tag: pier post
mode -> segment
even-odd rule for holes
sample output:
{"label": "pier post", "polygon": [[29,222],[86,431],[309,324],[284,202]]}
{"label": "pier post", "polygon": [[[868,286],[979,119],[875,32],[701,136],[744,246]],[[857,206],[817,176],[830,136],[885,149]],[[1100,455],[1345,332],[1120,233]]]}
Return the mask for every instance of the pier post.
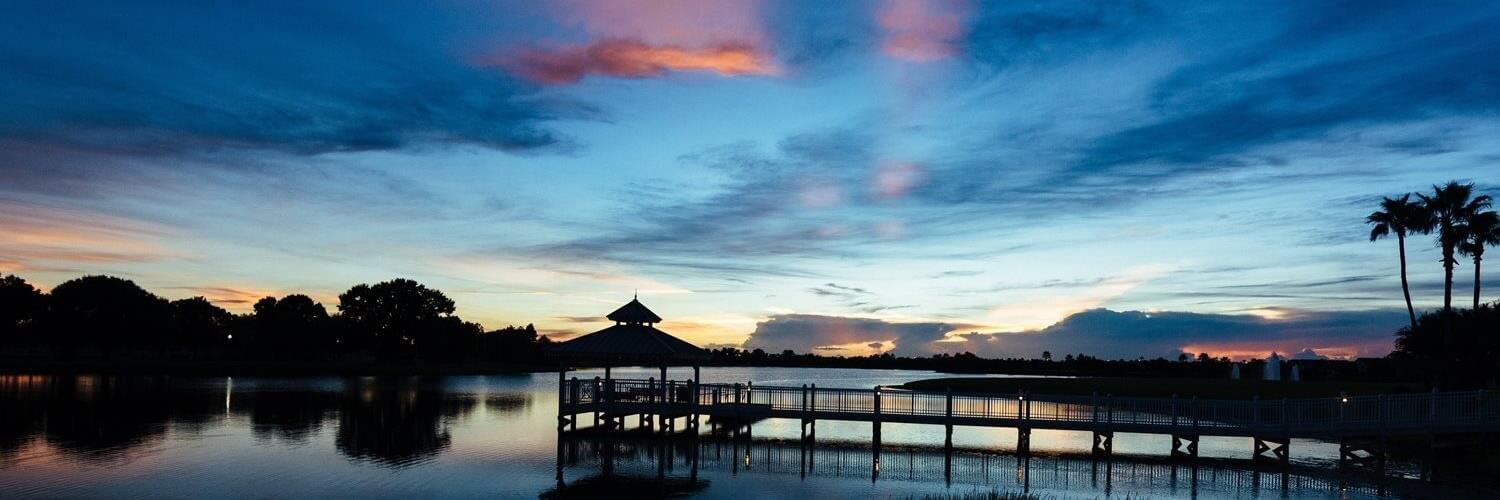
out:
{"label": "pier post", "polygon": [[1102,458],[1109,458],[1112,454],[1113,426],[1112,428],[1113,414],[1112,393],[1105,396],[1103,425],[1101,425],[1098,413],[1097,393],[1095,399],[1095,409],[1093,437],[1091,450],[1091,454],[1095,459]]}
{"label": "pier post", "polygon": [[1029,427],[1019,427],[1017,430],[1017,439],[1016,452],[1017,456],[1022,458],[1029,457],[1030,440],[1032,429]]}
{"label": "pier post", "polygon": [[1029,457],[1029,452],[1031,432],[1031,428],[1029,423],[1031,413],[1030,411],[1031,401],[1026,398],[1024,391],[1018,392],[1019,413],[1021,422],[1017,429],[1017,441],[1016,452],[1019,457]]}
{"label": "pier post", "polygon": [[952,450],[953,418],[953,399],[951,387],[946,389],[945,430],[945,455],[951,459]]}
{"label": "pier post", "polygon": [[[653,411],[660,411],[659,406],[655,409],[649,409],[641,414],[639,425],[642,429],[654,430],[658,427],[662,427],[658,424],[661,419],[659,412],[655,418],[658,422],[653,422]],[[657,389],[656,379],[653,377],[648,377],[647,400],[650,403],[660,403],[659,399],[661,391]],[[664,378],[662,383],[665,384]]]}
{"label": "pier post", "polygon": [[[574,376],[570,381],[570,386],[569,388],[571,401],[576,403],[579,399],[580,387],[578,379]],[[575,412],[570,415],[569,429],[576,431],[577,429],[578,413]]]}
{"label": "pier post", "polygon": [[1170,400],[1171,425],[1175,434],[1176,428],[1178,424],[1178,416],[1177,393],[1172,393]]}
{"label": "pier post", "polygon": [[668,384],[667,368],[664,364],[660,368],[661,389],[663,393],[660,399],[661,402],[671,402],[671,394],[666,393]]}
{"label": "pier post", "polygon": [[[809,445],[815,445],[816,441],[816,416],[817,408],[816,383],[809,385],[808,405],[810,413],[808,423],[809,430],[808,435]],[[811,463],[808,467],[811,468]]]}
{"label": "pier post", "polygon": [[875,464],[875,468],[878,474],[878,467],[881,445],[881,423],[880,419],[881,401],[881,387],[877,385],[873,391],[873,409],[872,432],[872,442]]}
{"label": "pier post", "polygon": [[[592,387],[593,391],[593,400],[594,406],[598,407],[600,403],[606,402],[602,391],[603,385],[600,378],[596,376],[593,381]],[[603,412],[596,409],[593,413],[593,425],[596,430],[603,429]]]}
{"label": "pier post", "polygon": [[805,446],[807,439],[808,413],[808,389],[807,384],[803,384],[801,388],[801,394],[800,411],[801,415],[800,424],[800,442]]}
{"label": "pier post", "polygon": [[567,418],[564,413],[564,409],[567,405],[567,399],[568,393],[566,379],[566,366],[560,366],[558,373],[558,402],[558,412],[557,429],[559,433],[559,438],[565,427]]}

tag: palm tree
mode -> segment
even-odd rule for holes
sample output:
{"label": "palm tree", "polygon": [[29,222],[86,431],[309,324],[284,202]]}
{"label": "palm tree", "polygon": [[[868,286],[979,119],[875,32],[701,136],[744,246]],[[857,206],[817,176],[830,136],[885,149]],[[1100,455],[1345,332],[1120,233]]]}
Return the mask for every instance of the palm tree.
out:
{"label": "palm tree", "polygon": [[1478,309],[1480,303],[1481,281],[1481,265],[1482,257],[1486,247],[1500,245],[1500,215],[1493,211],[1488,211],[1472,215],[1468,222],[1459,228],[1459,232],[1464,236],[1464,240],[1459,247],[1459,252],[1472,257],[1474,264],[1474,285],[1473,308]]}
{"label": "palm tree", "polygon": [[1404,240],[1407,234],[1425,233],[1430,231],[1432,226],[1431,218],[1422,206],[1410,200],[1410,193],[1396,198],[1385,197],[1381,203],[1381,210],[1374,212],[1367,217],[1366,222],[1373,225],[1369,240],[1374,241],[1394,233],[1398,242],[1398,252],[1400,263],[1400,273],[1402,289],[1413,331],[1416,327],[1416,317],[1408,285],[1406,255]]}
{"label": "palm tree", "polygon": [[1433,195],[1416,194],[1421,200],[1423,208],[1429,213],[1435,222],[1435,227],[1438,232],[1438,242],[1442,250],[1442,262],[1445,270],[1444,315],[1451,314],[1453,270],[1457,262],[1454,256],[1457,249],[1464,239],[1458,229],[1467,222],[1473,215],[1490,206],[1491,198],[1486,195],[1472,197],[1473,184],[1460,184],[1454,180],[1443,186],[1433,186]]}

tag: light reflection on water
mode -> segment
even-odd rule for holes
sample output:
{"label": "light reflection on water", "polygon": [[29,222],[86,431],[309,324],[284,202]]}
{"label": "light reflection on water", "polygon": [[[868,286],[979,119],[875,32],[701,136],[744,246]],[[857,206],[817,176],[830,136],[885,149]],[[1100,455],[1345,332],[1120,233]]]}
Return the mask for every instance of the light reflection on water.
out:
{"label": "light reflection on water", "polygon": [[[512,376],[231,378],[0,376],[0,497],[477,497],[533,497],[557,485],[556,373]],[[943,443],[942,427],[890,424],[883,426],[882,479],[872,482],[869,475],[833,473],[829,470],[853,471],[868,460],[869,423],[819,422],[819,450],[831,465],[803,478],[795,460],[789,474],[765,469],[797,447],[798,421],[772,420],[756,424],[750,449],[766,449],[765,467],[725,471],[726,462],[703,460],[699,476],[709,485],[695,493],[704,497],[868,496],[889,497],[1015,488],[1014,430],[957,427],[954,444],[967,450],[954,460],[984,460],[1012,474],[949,485],[933,478],[931,446]],[[1052,496],[1193,496],[1192,483],[1132,480],[1159,476],[1167,465],[1143,465],[1169,452],[1169,437],[1120,434],[1111,477],[1123,477],[1107,490],[1083,486],[1077,460],[1058,455],[1089,450],[1089,434],[1038,430],[1032,436],[1033,459],[1025,474],[1064,470],[1064,487],[1035,488]],[[763,368],[705,368],[702,381],[833,387],[892,385],[937,374],[913,371]],[[1251,450],[1248,438],[1203,438],[1202,456],[1240,459],[1200,470],[1198,474],[1241,474]],[[601,447],[569,441],[568,479],[586,480],[600,476]],[[1291,445],[1294,461],[1300,466],[1324,468],[1337,459],[1337,444],[1298,440]],[[1338,495],[1324,479],[1300,481],[1298,473],[1284,491],[1278,485],[1271,494],[1324,497]],[[622,475],[638,468],[650,475],[658,461],[621,452],[613,462]],[[614,369],[614,377],[643,378],[658,375],[654,369]],[[1197,495],[1218,496],[1232,490],[1201,487]],[[699,445],[700,454],[721,442],[705,439]],[[581,371],[568,375],[588,379],[603,372]],[[688,370],[672,370],[670,378],[689,378]],[[906,474],[894,468],[907,455]],[[1358,478],[1350,478],[1352,491],[1360,492]],[[621,450],[659,445],[618,445]],[[1244,497],[1261,490],[1247,487]]]}

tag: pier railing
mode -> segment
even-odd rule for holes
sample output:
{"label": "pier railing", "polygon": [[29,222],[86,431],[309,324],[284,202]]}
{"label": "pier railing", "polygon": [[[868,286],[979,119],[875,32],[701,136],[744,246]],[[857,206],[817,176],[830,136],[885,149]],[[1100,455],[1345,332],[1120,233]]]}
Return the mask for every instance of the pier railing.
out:
{"label": "pier railing", "polygon": [[693,385],[691,381],[667,381],[631,379],[581,380],[567,380],[561,391],[563,411],[627,411],[635,413],[684,412],[711,415],[1010,426],[1034,428],[1090,429],[1218,435],[1266,434],[1306,436],[1404,433],[1428,431],[1459,432],[1500,430],[1500,395],[1485,391],[1439,392],[1318,398],[1239,400],[1015,394],[1011,395],[918,391],[884,388],[863,389],[722,384]]}

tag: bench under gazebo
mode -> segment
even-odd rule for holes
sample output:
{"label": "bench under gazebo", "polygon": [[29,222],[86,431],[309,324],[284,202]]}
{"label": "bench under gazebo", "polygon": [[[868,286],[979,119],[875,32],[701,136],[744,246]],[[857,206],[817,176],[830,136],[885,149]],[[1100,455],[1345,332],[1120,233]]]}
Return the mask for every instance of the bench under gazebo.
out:
{"label": "bench under gazebo", "polygon": [[[548,355],[559,362],[560,401],[576,401],[596,398],[600,402],[649,402],[683,406],[682,416],[690,416],[697,399],[692,397],[700,382],[700,365],[711,357],[709,352],[656,328],[663,319],[635,298],[606,316],[615,325],[562,343],[550,349]],[[660,377],[647,380],[616,380],[610,375],[613,366],[652,366],[660,368]],[[566,372],[572,367],[604,367],[604,377],[588,381],[568,381]],[[667,378],[669,366],[692,366],[693,378],[680,384]],[[595,414],[596,419],[603,419],[609,428],[620,428],[620,416],[600,412]],[[568,425],[576,427],[575,416],[559,414],[559,426]],[[670,417],[661,423],[668,429],[672,424]],[[688,425],[696,427],[695,419],[690,419]]]}

